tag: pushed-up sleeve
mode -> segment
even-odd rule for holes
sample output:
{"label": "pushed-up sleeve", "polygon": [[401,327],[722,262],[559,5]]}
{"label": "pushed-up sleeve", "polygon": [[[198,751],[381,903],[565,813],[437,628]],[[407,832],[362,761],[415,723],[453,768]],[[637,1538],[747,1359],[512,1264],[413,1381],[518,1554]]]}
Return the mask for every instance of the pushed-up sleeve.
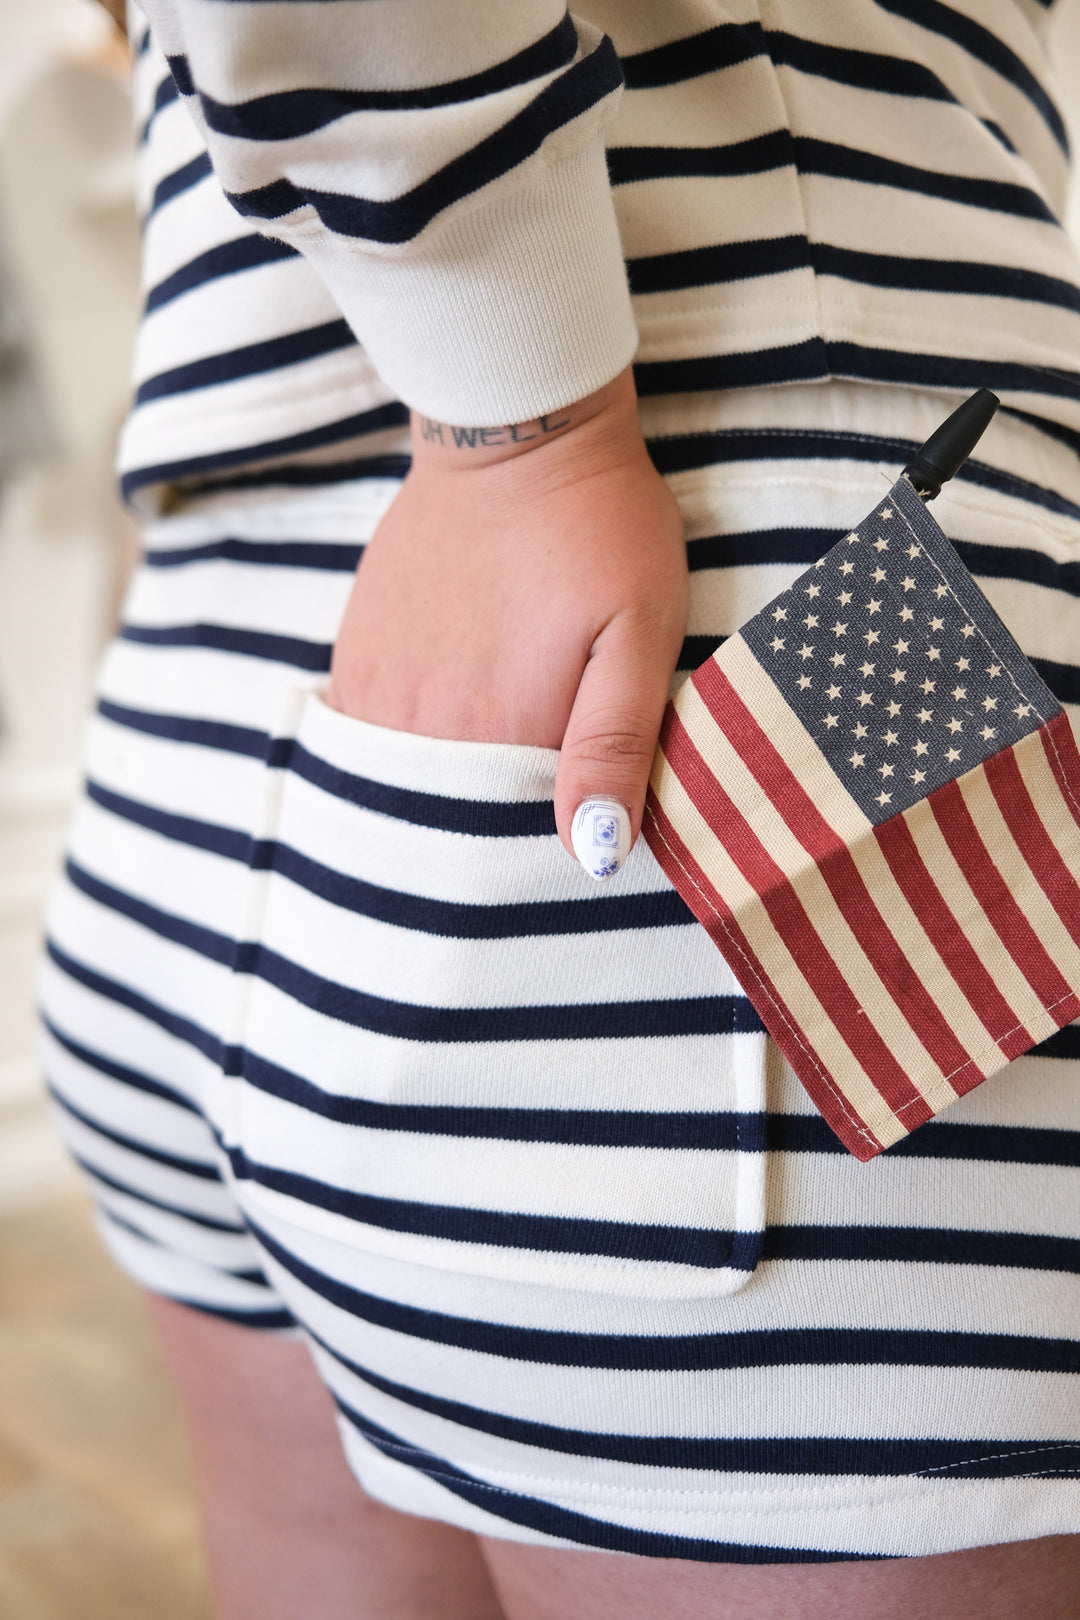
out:
{"label": "pushed-up sleeve", "polygon": [[411,406],[440,420],[479,426],[529,419],[585,396],[616,376],[634,354],[636,335],[605,160],[604,129],[621,94],[622,71],[609,38],[546,0],[141,0],[177,84],[205,134],[214,170],[231,203],[259,232],[281,239],[303,253],[325,281],[385,381]]}

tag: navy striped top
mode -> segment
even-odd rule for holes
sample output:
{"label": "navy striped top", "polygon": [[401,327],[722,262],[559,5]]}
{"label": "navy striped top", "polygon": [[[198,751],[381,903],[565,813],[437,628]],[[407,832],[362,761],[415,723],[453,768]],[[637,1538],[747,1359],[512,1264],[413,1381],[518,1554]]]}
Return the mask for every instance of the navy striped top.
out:
{"label": "navy striped top", "polygon": [[167,488],[267,478],[316,479],[404,469],[407,403],[441,420],[476,426],[526,419],[592,392],[633,359],[641,395],[699,392],[838,377],[958,391],[988,385],[1012,408],[1080,446],[1080,260],[1062,224],[1069,148],[1047,61],[1048,3],[1032,0],[584,0],[568,15],[557,0],[414,0],[396,6],[363,0],[143,0],[150,25],[133,12],[146,304],[137,351],[135,404],[120,447],[123,488],[153,508]]}

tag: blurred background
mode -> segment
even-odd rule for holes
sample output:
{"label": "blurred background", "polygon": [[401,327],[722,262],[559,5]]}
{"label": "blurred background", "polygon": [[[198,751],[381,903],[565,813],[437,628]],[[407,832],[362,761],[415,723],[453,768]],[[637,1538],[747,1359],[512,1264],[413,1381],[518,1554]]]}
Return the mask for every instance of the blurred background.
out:
{"label": "blurred background", "polygon": [[85,1200],[50,1128],[33,1055],[34,980],[41,912],[78,776],[80,733],[93,673],[135,555],[136,533],[113,493],[112,462],[117,431],[127,408],[129,354],[138,310],[138,231],[134,215],[126,46],[103,9],[89,0],[0,0],[0,1392],[0,1614],[7,1620],[209,1620],[204,1572],[175,1406],[154,1353],[138,1290],[117,1274],[98,1247]]}
{"label": "blurred background", "polygon": [[[34,979],[42,909],[79,773],[80,732],[97,660],[113,625],[138,542],[116,497],[111,472],[116,435],[126,409],[129,354],[138,310],[138,232],[133,209],[127,55],[123,38],[95,0],[0,0],[0,1391],[0,1615],[5,1620],[209,1620],[204,1570],[175,1404],[155,1355],[138,1290],[115,1272],[96,1243],[84,1197],[52,1133],[34,1057]],[[1080,0],[1061,0],[1056,36],[1063,106],[1080,150]],[[1080,226],[1080,188],[1074,187],[1070,226]]]}

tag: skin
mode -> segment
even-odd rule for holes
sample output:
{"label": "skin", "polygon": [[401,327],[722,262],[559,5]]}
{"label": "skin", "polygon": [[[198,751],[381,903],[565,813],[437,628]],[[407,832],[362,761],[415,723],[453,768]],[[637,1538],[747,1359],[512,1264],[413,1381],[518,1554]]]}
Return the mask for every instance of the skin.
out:
{"label": "skin", "polygon": [[488,433],[488,443],[455,443],[454,429],[414,419],[412,471],[366,549],[336,642],[328,698],[342,712],[391,728],[448,738],[532,744],[562,749],[555,791],[556,821],[567,850],[572,813],[585,796],[607,794],[627,804],[636,837],[656,738],[686,623],[688,586],[682,519],[677,504],[649,460],[639,429],[632,380],[626,372],[599,393],[546,419]]}
{"label": "skin", "polygon": [[[434,736],[561,747],[555,813],[565,847],[575,806],[587,795],[610,795],[627,804],[636,836],[660,721],[686,622],[688,592],[684,540],[678,507],[644,452],[630,377],[626,373],[590,399],[532,423],[468,432],[414,417],[414,467],[365,552],[335,647],[329,701],[346,714],[385,726]],[[151,1309],[185,1409],[204,1520],[218,1620],[534,1620],[867,1620],[1079,1620],[1080,1537],[1059,1537],[910,1560],[820,1565],[716,1565],[537,1547],[485,1538],[399,1513],[369,1498],[347,1472],[330,1402],[304,1346],[240,1328],[160,1300]]]}
{"label": "skin", "polygon": [[715,1565],[536,1547],[474,1536],[447,1525],[397,1512],[365,1495],[346,1468],[328,1396],[303,1345],[228,1324],[165,1300],[151,1300],[155,1326],[185,1410],[195,1479],[202,1506],[216,1620],[495,1620],[868,1620],[1076,1620],[1080,1613],[1080,1537],[1054,1537],[932,1557],[881,1562],[766,1566]]}

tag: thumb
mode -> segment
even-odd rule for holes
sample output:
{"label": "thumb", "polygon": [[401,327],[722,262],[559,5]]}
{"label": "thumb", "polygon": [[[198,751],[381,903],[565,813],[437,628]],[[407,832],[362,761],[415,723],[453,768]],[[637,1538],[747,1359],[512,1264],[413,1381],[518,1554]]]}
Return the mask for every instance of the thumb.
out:
{"label": "thumb", "polygon": [[627,614],[613,619],[596,639],[581,679],[564,736],[555,783],[555,816],[562,845],[596,878],[612,877],[620,868],[638,834],[642,818],[647,784],[681,638],[656,625],[645,627]]}

